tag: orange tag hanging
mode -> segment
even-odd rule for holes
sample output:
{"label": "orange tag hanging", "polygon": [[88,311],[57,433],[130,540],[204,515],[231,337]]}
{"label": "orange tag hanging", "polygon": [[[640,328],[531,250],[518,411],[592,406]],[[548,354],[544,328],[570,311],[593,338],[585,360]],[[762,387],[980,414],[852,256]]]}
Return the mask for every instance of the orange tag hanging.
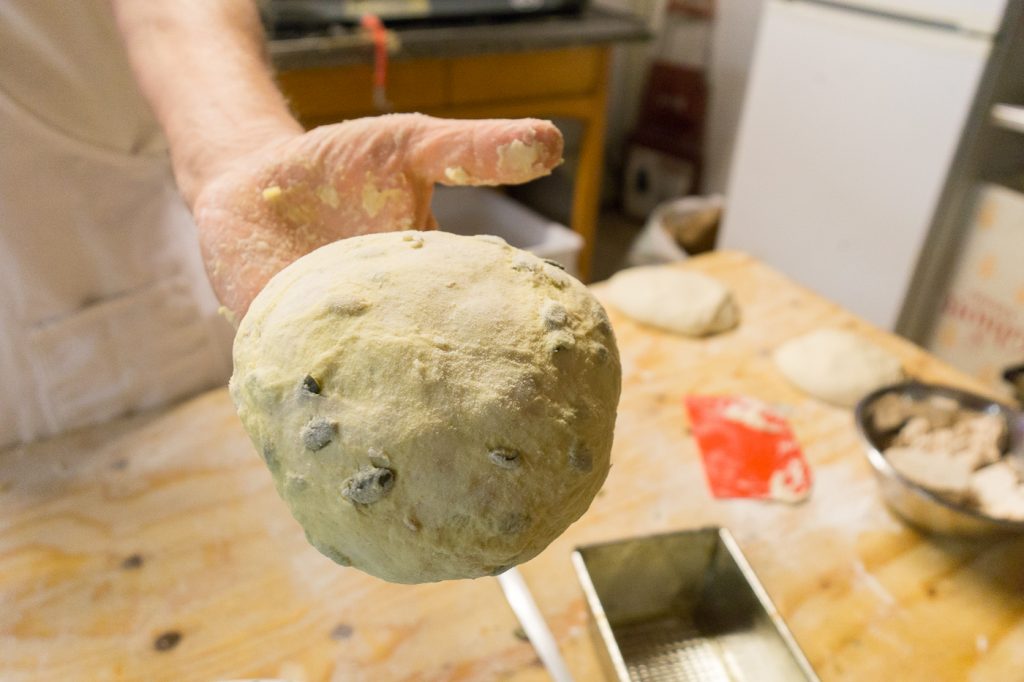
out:
{"label": "orange tag hanging", "polygon": [[376,108],[382,112],[390,111],[391,105],[387,98],[388,43],[388,35],[383,23],[378,16],[371,14],[364,14],[361,18],[361,26],[370,33],[370,37],[374,47],[373,101]]}
{"label": "orange tag hanging", "polygon": [[809,495],[811,486],[811,471],[787,422],[762,402],[742,396],[689,396],[684,400],[694,436],[699,446],[709,487],[714,497],[767,499],[794,503],[803,501]]}

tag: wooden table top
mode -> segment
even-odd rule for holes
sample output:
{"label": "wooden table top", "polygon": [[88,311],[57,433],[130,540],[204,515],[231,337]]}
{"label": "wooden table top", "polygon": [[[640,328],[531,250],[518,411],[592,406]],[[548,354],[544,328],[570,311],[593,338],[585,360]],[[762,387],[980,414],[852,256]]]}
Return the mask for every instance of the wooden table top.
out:
{"label": "wooden table top", "polygon": [[[207,680],[275,676],[298,682],[329,680],[547,680],[531,645],[515,635],[518,624],[494,578],[414,586],[388,584],[332,563],[312,549],[272,487],[271,478],[243,432],[225,390],[211,391],[162,414],[137,417],[44,443],[0,453],[0,680]],[[980,386],[910,344],[878,331],[744,255],[725,253],[695,259],[686,264],[729,283],[741,304],[743,320],[738,330],[705,340],[689,340],[641,327],[610,311],[620,346],[624,376],[611,475],[589,512],[537,558],[520,568],[578,681],[601,679],[582,594],[570,562],[570,551],[579,544],[708,525],[725,525],[733,533],[822,680],[1024,680],[1024,537],[973,543],[930,540],[906,528],[883,507],[848,412],[807,398],[785,383],[768,358],[771,349],[792,336],[826,325],[848,328],[901,355],[913,376],[979,390]],[[694,443],[689,436],[681,398],[688,393],[742,393],[770,402],[787,414],[816,478],[810,500],[801,505],[710,498]]]}

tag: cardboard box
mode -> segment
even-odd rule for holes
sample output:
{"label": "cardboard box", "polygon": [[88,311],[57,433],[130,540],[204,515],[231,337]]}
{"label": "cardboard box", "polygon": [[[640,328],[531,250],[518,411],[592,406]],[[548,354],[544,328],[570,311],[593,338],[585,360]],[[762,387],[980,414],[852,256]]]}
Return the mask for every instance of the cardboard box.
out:
{"label": "cardboard box", "polygon": [[928,346],[935,355],[976,377],[1009,396],[1010,388],[1002,379],[1003,369],[1024,362],[1024,193],[1000,185],[986,184],[980,188],[970,229],[953,272],[950,285]]}

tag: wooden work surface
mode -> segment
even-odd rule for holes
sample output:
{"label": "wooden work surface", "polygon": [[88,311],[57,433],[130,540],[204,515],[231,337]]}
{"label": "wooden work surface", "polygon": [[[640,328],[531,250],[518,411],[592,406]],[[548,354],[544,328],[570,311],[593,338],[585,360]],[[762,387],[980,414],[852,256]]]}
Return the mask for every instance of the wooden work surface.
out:
{"label": "wooden work surface", "polygon": [[[215,390],[156,417],[143,417],[0,455],[0,680],[204,680],[264,676],[294,680],[547,680],[530,644],[514,636],[517,623],[494,578],[416,586],[391,585],[334,564],[311,549],[272,487],[270,476],[241,429],[225,391]],[[687,340],[637,326],[611,311],[621,350],[624,378],[611,475],[589,512],[541,555],[521,568],[578,682],[600,679],[582,595],[569,556],[577,544],[719,523],[731,529],[822,680],[1024,680],[1024,539],[1004,539],[981,544],[935,543],[907,529],[884,509],[854,431],[850,412],[823,405],[791,389],[773,368],[767,353],[786,338],[825,325],[851,328],[901,355],[914,376],[976,388],[969,380],[911,345],[878,331],[742,255],[726,254],[694,259],[691,266],[731,284],[743,309],[739,329],[707,340]],[[694,444],[687,434],[681,397],[690,392],[742,393],[782,406],[801,441],[816,478],[811,499],[803,505],[713,500],[708,494]]]}

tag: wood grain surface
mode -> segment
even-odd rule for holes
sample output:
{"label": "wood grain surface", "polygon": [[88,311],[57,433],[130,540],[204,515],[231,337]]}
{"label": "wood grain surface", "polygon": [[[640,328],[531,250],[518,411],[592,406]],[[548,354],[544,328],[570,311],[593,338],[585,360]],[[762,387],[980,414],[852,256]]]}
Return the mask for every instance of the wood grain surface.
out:
{"label": "wood grain surface", "polygon": [[[263,676],[303,681],[547,680],[531,646],[516,635],[517,623],[494,578],[416,586],[391,585],[334,564],[311,548],[272,487],[271,478],[243,432],[225,390],[215,390],[159,415],[140,416],[45,443],[0,453],[0,680],[213,680]],[[589,512],[537,558],[521,568],[578,681],[601,679],[570,554],[574,545],[718,523],[731,529],[822,680],[1024,680],[1024,539],[1006,538],[974,543],[930,540],[906,528],[883,507],[848,412],[809,399],[785,383],[768,358],[769,350],[794,335],[825,325],[849,328],[898,353],[915,377],[980,389],[918,348],[868,326],[742,254],[725,253],[694,259],[686,265],[716,276],[733,287],[744,317],[738,330],[704,340],[687,340],[639,326],[610,310],[625,370],[611,475]],[[682,397],[690,392],[747,394],[771,402],[790,419],[816,477],[811,499],[802,505],[711,499],[682,409]]]}

